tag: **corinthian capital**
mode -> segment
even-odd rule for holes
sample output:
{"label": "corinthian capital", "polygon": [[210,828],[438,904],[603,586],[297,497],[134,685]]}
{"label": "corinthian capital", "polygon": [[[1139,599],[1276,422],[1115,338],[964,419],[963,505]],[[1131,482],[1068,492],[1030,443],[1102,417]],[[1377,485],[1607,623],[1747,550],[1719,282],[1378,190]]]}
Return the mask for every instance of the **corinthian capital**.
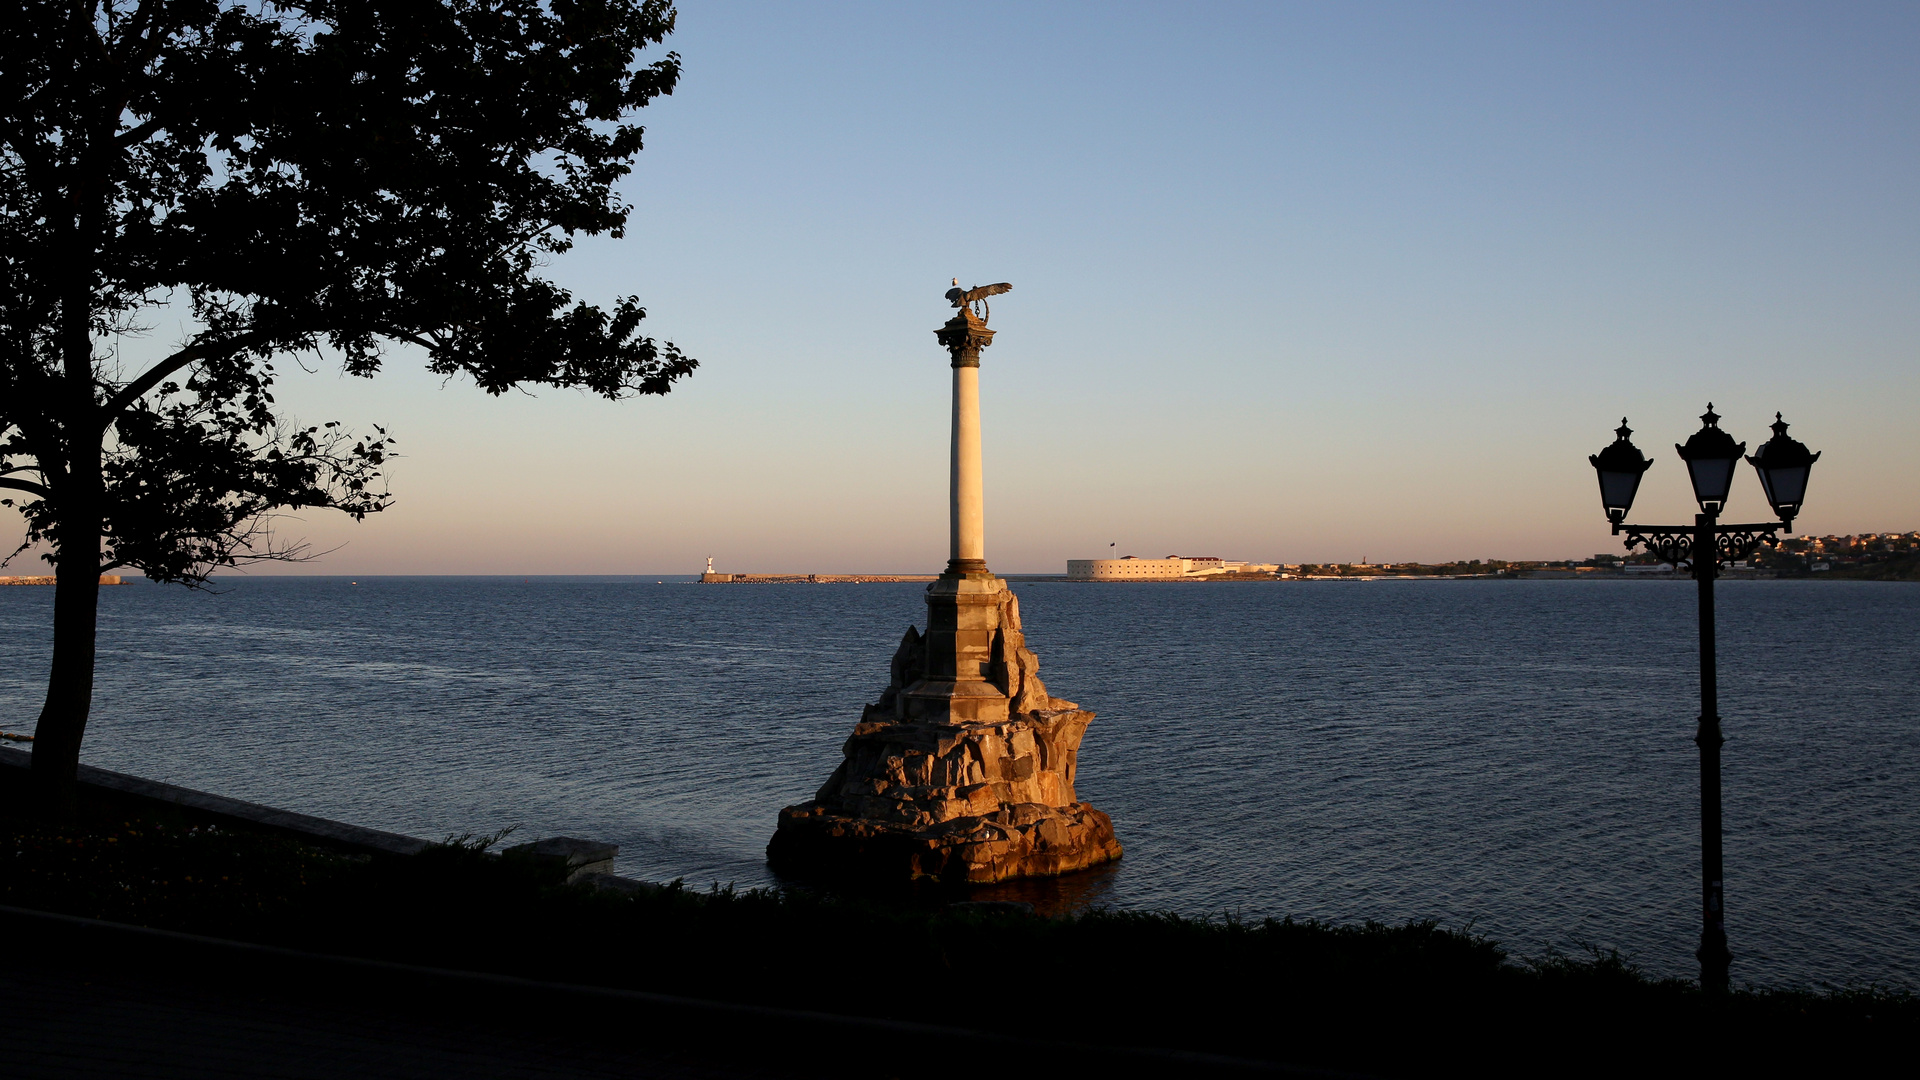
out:
{"label": "corinthian capital", "polygon": [[988,329],[983,321],[967,308],[963,308],[940,329],[935,332],[940,344],[948,350],[952,358],[951,367],[978,367],[980,350],[990,345],[995,332]]}

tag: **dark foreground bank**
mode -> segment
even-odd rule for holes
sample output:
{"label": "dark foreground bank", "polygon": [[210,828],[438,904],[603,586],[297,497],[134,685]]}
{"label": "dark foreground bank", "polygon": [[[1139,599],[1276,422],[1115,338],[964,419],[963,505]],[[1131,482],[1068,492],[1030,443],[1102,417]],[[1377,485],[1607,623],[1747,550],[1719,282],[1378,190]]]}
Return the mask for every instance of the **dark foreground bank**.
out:
{"label": "dark foreground bank", "polygon": [[[318,1016],[358,1032],[392,1030],[499,1060],[636,1055],[605,1075],[977,1075],[984,1066],[1104,1056],[1103,1072],[1138,1067],[1185,1074],[1240,1068],[1210,1057],[1127,1058],[1126,1048],[1159,1049],[1383,1076],[1469,1069],[1484,1074],[1830,1070],[1873,1062],[1920,1035],[1920,1001],[1892,992],[1745,992],[1710,1001],[1682,982],[1649,980],[1613,956],[1515,960],[1493,941],[1427,924],[1348,926],[1100,912],[1049,921],[998,909],[950,908],[941,897],[854,900],[800,892],[619,892],[566,884],[552,866],[490,854],[486,838],[439,844],[413,856],[371,856],[94,794],[74,822],[50,827],[9,808],[0,841],[0,905],[268,947],[248,949],[15,916],[16,940],[35,943],[6,960],[11,999],[86,1000],[75,979],[130,1000],[174,990],[215,1018],[270,1007],[275,1025]],[[35,1030],[52,1038],[76,1013],[42,1009]],[[387,970],[330,958],[355,958],[403,966]]]}

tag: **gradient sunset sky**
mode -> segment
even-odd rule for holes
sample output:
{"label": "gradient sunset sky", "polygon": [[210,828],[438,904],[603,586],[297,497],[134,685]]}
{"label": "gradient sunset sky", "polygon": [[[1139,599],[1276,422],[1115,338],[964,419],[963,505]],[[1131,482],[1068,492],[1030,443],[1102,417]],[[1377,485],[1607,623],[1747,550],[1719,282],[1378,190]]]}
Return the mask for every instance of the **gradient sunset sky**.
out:
{"label": "gradient sunset sky", "polygon": [[[711,554],[722,571],[935,572],[946,560],[948,367],[935,338],[949,281],[1014,283],[992,307],[997,340],[983,357],[988,563],[999,572],[1062,572],[1067,558],[1178,553],[1292,562],[1581,557],[1612,550],[1588,461],[1625,414],[1655,461],[1633,517],[1682,523],[1695,512],[1673,447],[1712,400],[1731,434],[1757,447],[1778,409],[1821,458],[1798,529],[1820,533],[1920,528],[1920,4],[1907,3],[767,4],[686,1],[670,44],[687,66],[679,92],[644,111],[648,144],[624,192],[638,207],[626,241],[587,241],[550,271],[587,299],[640,295],[653,328],[704,364],[670,396],[615,404],[565,391],[497,398],[428,376],[405,350],[372,382],[287,366],[281,401],[302,420],[384,424],[399,438],[394,510],[360,524],[313,512],[283,528],[338,550],[301,573],[696,573]],[[1770,516],[1744,465],[1729,513],[1746,521]]]}

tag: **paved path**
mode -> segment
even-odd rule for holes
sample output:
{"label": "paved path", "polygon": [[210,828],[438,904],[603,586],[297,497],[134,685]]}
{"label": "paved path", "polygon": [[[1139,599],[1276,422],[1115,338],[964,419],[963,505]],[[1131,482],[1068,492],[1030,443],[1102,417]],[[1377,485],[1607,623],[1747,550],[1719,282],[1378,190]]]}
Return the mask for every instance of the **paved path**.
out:
{"label": "paved path", "polygon": [[[677,1078],[722,1080],[795,1077],[975,1079],[985,1071],[1040,1076],[1325,1076],[1329,1074],[1200,1055],[1053,1042],[1000,1032],[731,1004],[326,956],[0,907],[0,1079],[87,1078],[426,1078]],[[983,1026],[1006,1024],[1007,1009],[985,1006],[974,1020]],[[1046,1024],[1043,1011],[1022,1015],[1025,1026]]]}
{"label": "paved path", "polygon": [[808,1067],[784,1068],[778,1053],[746,1053],[717,1036],[738,1024],[735,1016],[696,1016],[695,1021],[622,994],[299,953],[0,907],[6,947],[0,949],[0,1077],[229,1078],[422,1078],[426,1077],[575,1078],[748,1078],[813,1075]]}
{"label": "paved path", "polygon": [[16,969],[0,972],[0,1014],[5,1016],[6,1038],[0,1045],[0,1072],[12,1080],[67,1078],[195,1078],[199,1080],[332,1080],[345,1077],[394,1078],[496,1077],[501,1078],[720,1078],[772,1076],[779,1073],[695,1064],[619,1046],[619,1032],[606,1030],[590,1034],[613,1045],[581,1045],[586,1032],[526,1030],[506,1016],[466,1022],[357,1011],[348,1003],[332,1006],[282,1000],[277,995],[160,985],[152,980],[119,976],[88,978],[44,970],[25,972]]}

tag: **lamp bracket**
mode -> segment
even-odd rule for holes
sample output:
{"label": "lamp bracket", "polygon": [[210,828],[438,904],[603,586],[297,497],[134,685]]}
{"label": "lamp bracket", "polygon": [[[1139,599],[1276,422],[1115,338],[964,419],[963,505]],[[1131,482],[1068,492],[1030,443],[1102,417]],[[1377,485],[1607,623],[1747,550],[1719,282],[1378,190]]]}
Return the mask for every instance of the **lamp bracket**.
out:
{"label": "lamp bracket", "polygon": [[[1613,523],[1613,535],[1627,534],[1623,545],[1629,552],[1641,546],[1661,561],[1679,567],[1693,567],[1699,530],[1697,526],[1657,526]],[[1718,525],[1714,527],[1715,567],[1748,559],[1761,545],[1774,546],[1780,541],[1774,535],[1787,527],[1783,522]]]}

